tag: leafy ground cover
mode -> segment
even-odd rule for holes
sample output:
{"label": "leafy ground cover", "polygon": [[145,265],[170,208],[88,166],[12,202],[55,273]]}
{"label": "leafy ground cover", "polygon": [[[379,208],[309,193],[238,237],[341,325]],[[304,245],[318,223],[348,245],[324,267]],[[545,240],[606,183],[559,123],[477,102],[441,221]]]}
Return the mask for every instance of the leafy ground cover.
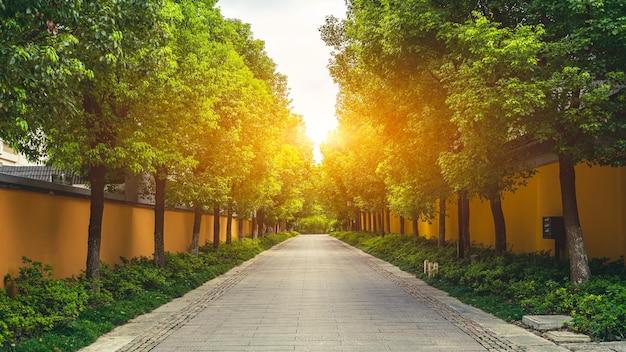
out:
{"label": "leafy ground cover", "polygon": [[156,268],[150,258],[142,257],[130,259],[122,258],[121,263],[112,266],[102,263],[101,281],[97,283],[100,288],[97,292],[92,289],[93,283],[86,280],[83,275],[65,279],[53,278],[53,268],[26,258],[18,276],[9,279],[18,290],[0,290],[0,350],[14,352],[75,351],[94,342],[99,336],[141,314],[148,312],[173,299],[182,295],[278,243],[297,235],[297,233],[281,233],[221,246],[215,251],[211,245],[203,247],[197,257],[184,253],[166,253],[166,268]]}
{"label": "leafy ground cover", "polygon": [[[473,258],[462,260],[456,259],[456,244],[450,243],[438,248],[436,241],[404,235],[392,234],[381,237],[373,233],[335,232],[333,236],[364,251],[396,265],[405,271],[412,272],[433,286],[448,292],[461,300],[491,313],[507,321],[519,321],[525,314],[562,314],[571,315],[573,320],[569,327],[572,331],[587,334],[597,341],[626,340],[626,270],[623,258],[619,260],[593,259],[590,264],[594,276],[585,284],[572,284],[569,279],[569,263],[565,260],[556,260],[545,252],[525,254],[506,253],[498,258],[491,249],[477,246],[472,247]],[[423,272],[423,261],[439,262],[439,276],[429,279]]]}

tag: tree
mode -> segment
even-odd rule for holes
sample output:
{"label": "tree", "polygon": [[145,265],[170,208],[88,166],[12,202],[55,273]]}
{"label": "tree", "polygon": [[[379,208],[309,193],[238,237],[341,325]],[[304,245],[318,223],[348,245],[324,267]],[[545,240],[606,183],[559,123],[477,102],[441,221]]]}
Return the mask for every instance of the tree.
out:
{"label": "tree", "polygon": [[89,279],[99,279],[101,231],[104,202],[104,189],[108,171],[127,167],[136,171],[140,170],[150,156],[145,154],[144,144],[135,138],[136,125],[128,113],[131,105],[137,102],[136,90],[143,78],[155,73],[158,61],[158,50],[162,45],[162,36],[159,28],[161,3],[157,2],[115,1],[102,1],[83,3],[77,10],[76,21],[69,29],[77,41],[72,51],[72,56],[84,64],[90,73],[88,80],[84,80],[65,93],[80,106],[79,111],[72,119],[54,120],[42,128],[45,135],[49,159],[52,163],[88,176],[91,190],[91,200],[86,273]]}
{"label": "tree", "polygon": [[[587,3],[548,1],[549,2],[533,1],[528,4],[529,21],[545,26],[544,49],[541,56],[543,64],[539,75],[543,79],[546,102],[542,110],[528,119],[527,128],[534,137],[551,145],[559,158],[562,203],[570,263],[571,280],[576,283],[584,282],[591,276],[577,210],[574,166],[580,162],[605,165],[624,165],[625,157],[624,150],[626,131],[625,115],[626,109],[625,87],[626,57],[626,28],[622,25],[626,4],[620,1],[591,2]],[[559,17],[559,21],[551,20]]]}
{"label": "tree", "polygon": [[[384,157],[382,141],[379,137],[379,131],[365,121],[359,120],[360,116],[347,109],[339,112],[340,117],[338,130],[335,134],[330,134],[328,140],[320,148],[324,158],[324,168],[327,174],[336,179],[336,183],[340,188],[344,197],[337,199],[337,207],[341,212],[341,218],[350,221],[352,213],[348,204],[352,203],[359,209],[382,213],[386,208],[386,190],[383,177],[375,172]],[[384,235],[384,227],[380,226],[378,230]]]}
{"label": "tree", "polygon": [[[214,110],[215,101],[220,89],[218,73],[222,70],[228,71],[232,69],[229,64],[229,58],[232,54],[227,45],[219,43],[221,36],[211,29],[220,27],[224,20],[216,9],[214,1],[182,1],[177,3],[170,3],[169,9],[172,20],[167,28],[171,39],[167,51],[171,56],[171,62],[156,79],[153,85],[161,88],[156,95],[146,91],[145,96],[154,98],[145,101],[146,105],[137,113],[145,119],[142,125],[147,141],[153,149],[155,156],[149,169],[153,170],[155,186],[155,241],[154,263],[160,267],[164,266],[164,213],[167,193],[172,203],[179,201],[180,189],[176,189],[166,193],[166,180],[171,179],[173,185],[193,180],[186,185],[215,190],[215,185],[205,183],[199,184],[193,181],[194,171],[206,160],[198,160],[197,155],[209,146],[216,146],[205,141],[222,132],[217,122],[219,118]],[[197,207],[193,230],[199,230],[201,215],[201,207]],[[194,232],[192,252],[196,254],[198,245],[197,231]],[[196,189],[188,189],[188,194],[195,195],[202,192]]]}
{"label": "tree", "polygon": [[[150,111],[150,106],[157,108],[156,115],[163,117],[165,130],[146,123],[146,134],[152,142],[158,157],[155,161],[168,166],[171,183],[170,200],[174,203],[181,203],[195,207],[195,216],[190,251],[194,254],[198,252],[201,217],[207,207],[213,208],[216,228],[213,242],[215,247],[219,246],[219,209],[224,206],[231,215],[236,205],[232,192],[237,189],[250,172],[250,163],[255,157],[254,148],[256,128],[272,123],[274,119],[264,119],[275,104],[269,91],[270,84],[259,79],[246,63],[246,59],[237,52],[241,41],[252,40],[248,37],[241,39],[239,35],[239,23],[225,20],[214,6],[214,1],[198,2],[179,2],[175,7],[180,14],[173,28],[171,50],[176,60],[171,73],[164,74],[158,86],[168,88],[149,103],[144,111]],[[257,51],[263,47],[252,46]],[[267,61],[273,70],[273,62]],[[190,158],[193,162],[183,162]]]}
{"label": "tree", "polygon": [[491,22],[479,14],[475,14],[476,18],[454,28],[448,35],[448,43],[459,55],[440,71],[448,92],[447,104],[453,112],[451,121],[456,124],[459,134],[453,149],[443,154],[439,160],[445,178],[456,191],[465,190],[470,195],[477,195],[490,201],[494,221],[495,235],[495,251],[500,256],[506,249],[506,228],[501,202],[503,192],[513,192],[535,173],[525,162],[530,156],[521,149],[514,150],[516,140],[524,135],[523,119],[531,115],[542,106],[544,93],[532,74],[538,65],[538,53],[542,46],[540,39],[543,32],[541,27],[518,26],[513,29],[499,28],[500,24]]}
{"label": "tree", "polygon": [[[454,139],[455,131],[449,120],[450,112],[445,105],[446,92],[436,73],[442,50],[433,30],[440,25],[435,15],[418,21],[400,16],[401,13],[411,13],[422,7],[418,2],[404,2],[387,6],[379,2],[367,1],[352,1],[347,21],[341,22],[331,16],[322,28],[322,38],[335,49],[330,68],[331,74],[339,84],[342,94],[350,94],[359,97],[353,99],[361,106],[354,109],[380,131],[386,145],[384,158],[377,170],[383,178],[388,189],[387,199],[392,209],[398,214],[417,220],[417,216],[428,220],[434,216],[433,205],[436,199],[441,199],[440,219],[445,219],[445,200],[450,190],[441,176],[437,160],[440,153],[447,150]],[[418,33],[413,27],[416,23],[424,28],[429,28],[430,33]],[[407,30],[417,38],[399,36]],[[441,243],[445,238],[445,226],[441,226]]]}
{"label": "tree", "polygon": [[582,161],[590,164],[613,165],[623,165],[624,126],[624,64],[626,56],[626,43],[623,26],[618,25],[626,8],[620,0],[585,4],[575,2],[543,1],[532,1],[521,5],[517,17],[528,23],[541,26],[546,33],[541,37],[542,47],[538,56],[539,64],[532,77],[542,89],[542,103],[535,113],[524,116],[522,122],[524,134],[552,146],[559,159],[562,202],[570,262],[570,279],[576,283],[584,282],[591,276],[577,210],[574,166]]}
{"label": "tree", "polygon": [[0,138],[34,160],[38,160],[45,156],[47,146],[44,131],[54,120],[68,120],[80,112],[80,104],[72,94],[68,94],[80,80],[90,77],[92,73],[73,53],[79,41],[72,31],[79,20],[80,1],[65,1],[61,7],[45,1],[3,1],[0,5],[0,58],[0,89]]}
{"label": "tree", "polygon": [[234,30],[231,36],[233,46],[253,75],[259,86],[265,93],[257,96],[245,105],[244,116],[250,117],[243,125],[241,132],[241,140],[246,142],[250,158],[242,161],[248,163],[245,167],[249,172],[245,173],[239,172],[237,178],[232,180],[230,189],[229,200],[240,218],[248,214],[258,214],[258,218],[253,215],[253,236],[262,235],[263,221],[265,211],[275,206],[281,191],[280,168],[276,166],[278,157],[283,149],[284,131],[290,131],[288,128],[292,117],[288,107],[290,103],[286,84],[286,77],[276,71],[276,65],[267,55],[264,49],[264,42],[253,37],[250,26],[238,20],[230,20]]}
{"label": "tree", "polygon": [[[570,256],[572,282],[583,282],[590,276],[577,213],[574,180],[574,165],[580,162],[607,165],[622,165],[624,161],[624,64],[625,60],[624,27],[620,25],[626,5],[619,1],[584,3],[569,1],[494,1],[490,2],[390,1],[355,0],[350,2],[348,20],[341,23],[331,18],[322,30],[325,41],[336,48],[331,73],[352,88],[361,86],[365,71],[379,80],[364,80],[388,89],[405,80],[417,88],[427,82],[441,92],[451,113],[448,117],[457,129],[452,142],[439,161],[450,183],[463,194],[467,192],[481,194],[492,200],[499,252],[505,248],[503,217],[498,205],[501,192],[514,189],[531,173],[516,167],[519,162],[509,154],[524,142],[534,139],[552,146],[559,157],[564,212]],[[384,128],[397,129],[398,123],[384,117],[398,115],[377,113]]]}
{"label": "tree", "polygon": [[278,172],[277,179],[280,185],[280,191],[272,197],[272,207],[267,214],[267,219],[271,221],[270,225],[280,225],[282,231],[286,231],[286,223],[294,221],[296,216],[304,207],[304,192],[308,185],[313,161],[313,142],[305,135],[305,127],[301,117],[297,115],[291,115],[288,124],[280,138],[282,142],[280,152],[277,154],[273,163]]}
{"label": "tree", "polygon": [[102,0],[88,3],[67,1],[60,4],[37,1],[20,2],[8,1],[0,4],[3,20],[0,28],[3,34],[2,51],[9,54],[3,64],[11,65],[14,69],[4,75],[0,88],[2,96],[2,137],[34,159],[45,155],[49,162],[88,176],[92,192],[86,270],[88,279],[99,278],[99,259],[104,193],[107,171],[129,165],[133,168],[140,168],[138,160],[144,157],[134,139],[135,126],[128,115],[128,109],[135,101],[137,84],[142,78],[155,72],[154,52],[161,44],[159,25],[161,4],[157,2],[111,1]]}
{"label": "tree", "polygon": [[349,210],[348,204],[354,200],[348,195],[341,172],[343,168],[344,147],[338,135],[338,131],[330,131],[325,142],[320,145],[320,150],[324,157],[322,165],[319,168],[319,184],[317,192],[318,196],[317,200],[327,213],[332,220],[344,219],[348,216]]}

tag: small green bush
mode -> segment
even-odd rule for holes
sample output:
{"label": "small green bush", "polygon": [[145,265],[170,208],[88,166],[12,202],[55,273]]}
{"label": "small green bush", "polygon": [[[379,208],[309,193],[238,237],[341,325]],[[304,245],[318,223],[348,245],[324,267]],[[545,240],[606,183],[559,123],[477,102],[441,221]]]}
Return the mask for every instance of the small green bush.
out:
{"label": "small green bush", "polygon": [[117,300],[133,296],[148,290],[167,285],[165,269],[155,267],[150,259],[143,257],[134,258],[129,260],[122,257],[120,264],[117,264],[112,268],[105,264],[101,264],[101,290],[105,290],[111,293],[112,297]]}
{"label": "small green bush", "polygon": [[11,314],[10,303],[10,298],[4,290],[0,289],[0,347],[6,342],[13,338],[13,332],[9,329],[9,325],[5,322]]}
{"label": "small green bush", "polygon": [[4,294],[0,300],[0,340],[4,342],[19,338],[27,337],[57,328],[67,326],[72,323],[85,308],[88,301],[88,296],[83,286],[74,279],[61,280],[53,278],[53,267],[23,257],[24,266],[19,269],[19,276],[12,280],[18,289],[18,294],[12,298]]}

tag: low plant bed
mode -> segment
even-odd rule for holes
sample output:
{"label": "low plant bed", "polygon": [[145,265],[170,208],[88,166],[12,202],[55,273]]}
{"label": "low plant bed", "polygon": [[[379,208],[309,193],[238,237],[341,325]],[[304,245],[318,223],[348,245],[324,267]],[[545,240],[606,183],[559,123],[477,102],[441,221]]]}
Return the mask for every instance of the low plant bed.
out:
{"label": "low plant bed", "polygon": [[[406,271],[414,273],[431,285],[447,292],[464,302],[472,305],[510,322],[520,321],[523,315],[552,314],[571,315],[573,319],[568,328],[572,331],[588,335],[596,341],[617,341],[626,339],[626,269],[623,260],[594,259],[589,262],[594,276],[584,284],[572,284],[569,279],[569,263],[565,260],[556,260],[547,252],[519,254],[508,252],[499,257],[489,248],[474,245],[469,256],[461,260],[456,258],[456,243],[449,243],[439,248],[435,239],[416,238],[408,235],[391,234],[383,237],[373,233],[351,232],[334,232],[333,236],[366,252],[391,263]],[[428,278],[423,269],[425,260],[438,263],[438,276]]]}
{"label": "low plant bed", "polygon": [[[222,245],[215,251],[210,244],[200,249],[198,257],[185,253],[166,253],[166,268],[156,268],[150,258],[142,257],[129,259],[121,258],[121,263],[111,266],[103,263],[101,267],[101,281],[89,282],[83,275],[65,279],[54,279],[52,267],[24,258],[24,265],[16,278],[10,278],[17,289],[14,293],[0,290],[0,350],[14,352],[75,351],[92,343],[101,335],[139,315],[151,311],[174,298],[178,297],[279,243],[298,234],[296,233],[279,233],[256,239],[248,239],[228,245]],[[99,289],[93,291],[94,283]]]}

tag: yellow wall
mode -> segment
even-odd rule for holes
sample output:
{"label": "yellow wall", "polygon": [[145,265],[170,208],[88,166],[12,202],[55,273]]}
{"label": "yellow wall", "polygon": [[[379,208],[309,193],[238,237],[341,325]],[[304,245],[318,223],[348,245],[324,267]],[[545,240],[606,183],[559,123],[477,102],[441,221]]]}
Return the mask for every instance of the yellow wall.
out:
{"label": "yellow wall", "polygon": [[[77,274],[85,267],[87,247],[87,233],[89,218],[89,200],[85,199],[25,191],[0,188],[0,274],[8,273],[15,275],[22,264],[22,256],[53,266],[56,277],[65,277]],[[120,257],[153,256],[154,211],[150,207],[107,201],[104,208],[101,251],[101,260],[110,263],[118,263]],[[193,211],[167,210],[165,216],[165,250],[172,252],[184,252],[190,246],[194,214]],[[203,215],[200,239],[200,245],[213,241],[213,215]],[[227,217],[221,216],[220,240],[225,241]],[[238,233],[237,220],[235,219],[232,227],[233,239],[237,239]],[[251,227],[250,221],[244,221],[244,234],[249,235]]]}
{"label": "yellow wall", "polygon": [[[45,194],[4,189],[0,189],[0,226],[2,239],[0,247],[0,269],[2,274],[8,272],[14,275],[21,264],[23,255],[35,260],[53,265],[57,274],[68,276],[76,273],[85,266],[86,244],[86,235],[88,223],[88,215],[89,204],[87,200],[75,198],[57,197]],[[59,202],[54,200],[63,199]]]}
{"label": "yellow wall", "polygon": [[[585,165],[577,165],[576,170],[576,181],[579,213],[589,258],[606,257],[616,259],[626,255],[626,168],[596,167],[591,168]],[[518,252],[554,251],[554,241],[542,239],[541,221],[543,216],[562,216],[558,163],[539,167],[537,173],[526,185],[515,192],[504,194],[503,207],[507,230],[507,242],[509,249]],[[494,235],[493,220],[488,202],[475,199],[470,203],[470,233],[471,241],[489,246],[494,246]],[[447,201],[446,238],[454,240],[458,239],[458,221],[456,199]],[[420,222],[419,229],[421,235],[428,238],[438,236],[438,220],[434,219],[431,224]],[[392,232],[399,232],[399,219],[395,216],[392,220]],[[411,234],[411,225],[407,222],[404,233]]]}
{"label": "yellow wall", "polygon": [[579,201],[579,210],[581,214],[581,224],[585,238],[588,253],[593,257],[600,257],[605,256],[613,258],[626,255],[626,168],[620,168],[590,168],[583,166],[576,169],[577,173],[577,185]]}

